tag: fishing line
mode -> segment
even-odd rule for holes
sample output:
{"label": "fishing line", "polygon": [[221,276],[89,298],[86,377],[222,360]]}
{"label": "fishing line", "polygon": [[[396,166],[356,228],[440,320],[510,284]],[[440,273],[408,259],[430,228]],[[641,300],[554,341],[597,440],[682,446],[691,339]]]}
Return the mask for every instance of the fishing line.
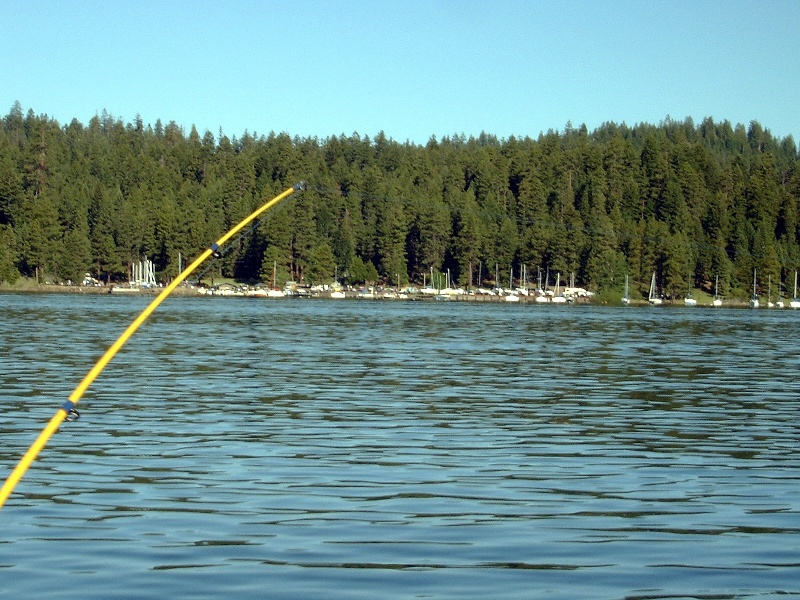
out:
{"label": "fishing line", "polygon": [[275,205],[295,192],[305,189],[305,183],[301,182],[286,190],[264,204],[246,217],[215,242],[177,276],[144,310],[106,351],[75,389],[64,404],[51,419],[8,477],[0,490],[0,509],[27,470],[62,422],[77,420],[80,416],[75,407],[86,390],[131,336],[172,291],[200,266],[207,258],[220,254],[221,247],[249,224]]}

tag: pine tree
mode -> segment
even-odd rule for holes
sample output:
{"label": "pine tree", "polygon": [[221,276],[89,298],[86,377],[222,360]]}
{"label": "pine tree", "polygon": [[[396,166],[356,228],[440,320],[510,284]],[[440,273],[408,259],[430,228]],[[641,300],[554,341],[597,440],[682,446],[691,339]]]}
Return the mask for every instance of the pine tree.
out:
{"label": "pine tree", "polygon": [[322,242],[313,247],[309,255],[308,264],[305,274],[305,280],[311,284],[327,284],[333,281],[336,268],[336,262],[332,250],[327,242]]}
{"label": "pine tree", "polygon": [[0,282],[5,282],[13,284],[19,278],[19,273],[15,265],[16,261],[14,230],[9,224],[0,224]]}
{"label": "pine tree", "polygon": [[3,143],[6,137],[0,130],[0,225],[12,225],[20,208],[24,192],[22,184],[22,179],[14,163],[14,151],[9,142]]}

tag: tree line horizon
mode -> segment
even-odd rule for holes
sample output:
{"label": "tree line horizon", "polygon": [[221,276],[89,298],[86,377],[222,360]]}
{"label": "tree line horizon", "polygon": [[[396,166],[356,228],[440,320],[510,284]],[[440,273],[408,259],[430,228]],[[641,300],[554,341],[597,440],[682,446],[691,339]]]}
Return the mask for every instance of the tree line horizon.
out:
{"label": "tree line horizon", "polygon": [[755,275],[788,293],[800,264],[800,172],[797,147],[792,137],[776,138],[756,120],[744,125],[706,118],[696,125],[691,118],[633,125],[605,123],[590,133],[585,126],[501,140],[492,135],[431,137],[427,144],[399,143],[380,132],[372,138],[359,134],[303,138],[282,133],[237,138],[185,130],[173,122],[145,125],[138,116],[128,124],[104,112],[84,125],[76,119],[63,126],[54,119],[23,110],[17,101],[2,121],[0,132],[0,281],[13,283],[20,277],[52,282],[81,281],[85,272],[107,283],[127,281],[130,265],[148,256],[162,281],[177,276],[180,256],[185,264],[265,201],[302,180],[308,188],[269,213],[211,264],[212,276],[281,286],[287,279],[309,284],[342,283],[420,284],[433,274],[446,273],[460,287],[505,287],[512,271],[518,286],[521,270],[573,276],[582,286],[602,294],[619,294],[628,274],[633,292],[646,293],[653,272],[664,296],[678,298],[698,288],[712,291],[718,277],[721,295],[749,296]]}

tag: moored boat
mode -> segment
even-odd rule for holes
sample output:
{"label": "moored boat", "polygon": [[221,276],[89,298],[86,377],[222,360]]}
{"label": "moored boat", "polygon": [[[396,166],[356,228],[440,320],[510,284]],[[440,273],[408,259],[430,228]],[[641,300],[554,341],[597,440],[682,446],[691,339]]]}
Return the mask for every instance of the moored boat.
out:
{"label": "moored boat", "polygon": [[749,306],[754,309],[760,307],[760,302],[757,293],[757,286],[756,271],[754,268],[753,290],[753,294],[750,300]]}
{"label": "moored boat", "polygon": [[711,305],[717,307],[722,306],[722,301],[718,293],[719,276],[717,274],[715,284],[715,291],[714,298]]}
{"label": "moored boat", "polygon": [[657,273],[653,272],[651,280],[650,291],[649,290],[648,302],[652,305],[662,305],[662,299],[657,295],[656,284],[656,274]]}
{"label": "moored boat", "polygon": [[795,271],[794,282],[794,288],[793,297],[791,301],[790,299],[789,306],[793,309],[800,309],[800,299],[797,295],[797,271]]}

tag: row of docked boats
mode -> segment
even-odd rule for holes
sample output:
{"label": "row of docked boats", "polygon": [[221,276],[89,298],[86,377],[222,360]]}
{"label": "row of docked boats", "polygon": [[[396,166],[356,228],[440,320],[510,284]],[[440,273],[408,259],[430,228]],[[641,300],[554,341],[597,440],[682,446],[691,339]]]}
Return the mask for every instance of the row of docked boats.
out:
{"label": "row of docked boats", "polygon": [[[652,276],[648,298],[648,303],[653,306],[657,306],[663,304],[663,298],[658,294],[656,284],[656,273],[654,272]],[[782,298],[779,285],[777,301],[772,303],[771,286],[771,276],[768,280],[768,293],[767,308],[785,308],[786,304]],[[753,289],[753,293],[749,302],[750,308],[760,308],[761,304],[757,291],[757,273],[754,269]],[[793,298],[788,302],[788,306],[793,309],[800,309],[800,299],[797,294],[797,272],[795,270]],[[717,275],[715,283],[715,292],[711,305],[715,307],[719,307],[723,304],[722,299],[719,294],[719,278]],[[628,305],[630,300],[628,276],[626,274],[622,303]],[[697,300],[689,293],[684,300],[685,306],[697,306]]]}
{"label": "row of docked boats", "polygon": [[430,300],[441,301],[470,301],[542,303],[562,304],[589,301],[593,293],[581,288],[564,287],[560,291],[522,288],[490,288],[467,289],[446,287],[439,289],[428,286],[420,288],[414,287],[401,288],[374,286],[367,286],[346,289],[335,285],[317,285],[308,287],[292,285],[287,285],[283,290],[259,286],[255,287],[223,283],[212,287],[197,287],[193,288],[197,294],[211,296],[274,298],[321,298],[342,299],[346,298],[365,299]]}
{"label": "row of docked boats", "polygon": [[[781,309],[786,307],[781,294],[780,287],[778,285],[778,294],[776,302],[772,303],[771,282],[771,275],[768,278],[768,285],[767,308],[777,308]],[[757,291],[757,275],[756,270],[754,270],[753,293],[749,304],[750,308],[761,308],[761,303]],[[795,270],[794,281],[794,286],[793,297],[788,303],[789,307],[793,309],[800,309],[800,299],[797,295],[797,288],[798,274]]]}

